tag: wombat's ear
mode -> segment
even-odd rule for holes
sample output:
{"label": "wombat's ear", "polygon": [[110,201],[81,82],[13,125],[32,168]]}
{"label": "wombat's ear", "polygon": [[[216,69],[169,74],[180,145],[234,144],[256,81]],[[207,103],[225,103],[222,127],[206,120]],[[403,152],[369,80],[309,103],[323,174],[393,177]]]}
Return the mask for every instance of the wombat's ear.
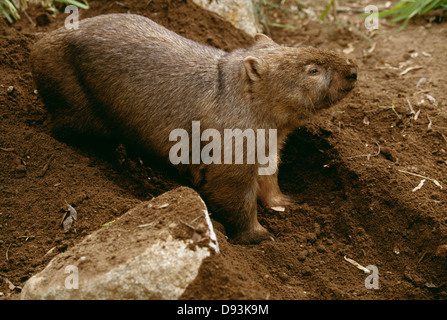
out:
{"label": "wombat's ear", "polygon": [[279,45],[272,40],[272,39],[265,35],[261,33],[257,33],[254,37],[256,43],[266,44],[275,45]]}
{"label": "wombat's ear", "polygon": [[252,56],[249,56],[245,58],[243,62],[246,72],[248,76],[252,81],[256,81],[260,80],[265,73],[267,71],[268,67],[267,63],[263,60]]}

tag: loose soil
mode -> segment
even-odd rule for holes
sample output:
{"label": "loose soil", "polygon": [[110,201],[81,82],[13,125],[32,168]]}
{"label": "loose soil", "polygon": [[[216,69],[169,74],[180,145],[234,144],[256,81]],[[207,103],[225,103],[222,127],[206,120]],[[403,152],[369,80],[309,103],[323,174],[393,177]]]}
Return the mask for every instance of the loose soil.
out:
{"label": "loose soil", "polygon": [[[298,29],[269,28],[270,35],[279,43],[292,46],[307,45],[344,52],[359,63],[359,85],[350,96],[292,135],[284,151],[284,161],[280,169],[280,185],[284,192],[294,197],[295,203],[282,213],[259,207],[259,221],[277,237],[274,242],[265,241],[258,245],[234,245],[220,235],[221,254],[208,259],[201,269],[198,277],[183,294],[183,299],[447,299],[447,258],[436,254],[438,246],[447,244],[447,213],[446,204],[447,174],[447,92],[445,84],[447,25],[437,16],[415,19],[400,33],[394,25],[381,23],[379,32],[366,34],[363,22],[353,13],[338,14],[336,21],[324,23],[309,19],[302,20]],[[63,26],[66,15],[61,13],[55,18],[45,13],[43,8],[32,6],[21,20],[11,26],[0,20],[0,285],[1,299],[17,299],[26,280],[43,269],[52,258],[139,203],[184,184],[161,169],[157,169],[120,146],[111,150],[97,150],[56,140],[48,130],[46,109],[35,90],[28,62],[31,45],[45,32]],[[249,46],[254,40],[217,16],[198,7],[190,1],[90,1],[91,10],[81,11],[81,18],[115,12],[128,12],[142,14],[186,37],[226,50]],[[366,274],[346,261],[345,256],[364,266],[376,266],[379,273],[379,289],[365,289]],[[59,224],[67,208],[67,202],[78,211],[78,220],[69,232],[65,233]],[[276,16],[291,17],[280,11]],[[418,67],[405,72],[408,67]]]}

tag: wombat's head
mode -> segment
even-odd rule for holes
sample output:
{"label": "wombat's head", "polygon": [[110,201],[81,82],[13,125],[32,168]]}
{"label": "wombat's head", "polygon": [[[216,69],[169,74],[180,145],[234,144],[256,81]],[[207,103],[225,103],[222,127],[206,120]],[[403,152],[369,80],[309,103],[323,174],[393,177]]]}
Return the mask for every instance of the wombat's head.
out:
{"label": "wombat's head", "polygon": [[357,66],[355,62],[334,52],[308,47],[295,48],[280,46],[264,35],[257,35],[255,45],[247,51],[247,55],[243,61],[244,66],[251,92],[255,95],[259,95],[270,103],[270,107],[290,118],[297,118],[298,121],[317,111],[331,106],[346,96],[355,86],[357,78]]}

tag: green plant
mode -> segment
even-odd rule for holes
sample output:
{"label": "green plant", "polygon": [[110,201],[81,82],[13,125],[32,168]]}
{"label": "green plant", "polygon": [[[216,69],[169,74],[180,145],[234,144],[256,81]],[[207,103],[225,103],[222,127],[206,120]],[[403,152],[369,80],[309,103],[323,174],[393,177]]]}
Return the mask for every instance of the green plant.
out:
{"label": "green plant", "polygon": [[324,20],[325,16],[327,15],[331,8],[334,4],[334,1],[336,0],[331,0],[329,4],[328,4],[323,12],[319,17],[320,20]]}
{"label": "green plant", "polygon": [[5,17],[8,22],[11,23],[14,21],[18,20],[20,17],[18,10],[19,8],[15,1],[11,0],[0,0],[0,11],[1,15]]}
{"label": "green plant", "polygon": [[[282,28],[293,29],[297,29],[298,27],[293,25],[275,22],[269,18],[270,14],[275,11],[279,11],[286,15],[290,13],[290,12],[287,8],[286,4],[286,0],[277,1],[273,0],[253,0],[254,4],[254,8],[256,17],[259,23],[263,25],[267,32],[269,26]],[[295,3],[297,7],[301,6],[298,0],[293,0],[295,1],[290,1]]]}
{"label": "green plant", "polygon": [[400,114],[396,111],[394,103],[394,101],[391,106],[379,106],[379,108],[386,109],[391,109],[396,115],[400,120],[401,118]]}
{"label": "green plant", "polygon": [[66,5],[73,5],[85,10],[89,9],[89,5],[87,0],[81,0],[82,2],[74,0],[49,0],[45,1],[48,2],[51,4],[54,2],[58,2],[62,3]]}
{"label": "green plant", "polygon": [[423,15],[429,12],[429,11],[441,8],[447,9],[447,0],[400,0],[392,9],[385,11],[379,13],[379,17],[382,18],[392,16],[396,16],[392,21],[393,23],[397,23],[403,20],[403,24],[400,29],[406,28],[405,27],[408,23],[410,19],[418,15]]}
{"label": "green plant", "polygon": [[54,2],[58,2],[67,5],[73,5],[85,10],[89,9],[89,5],[87,0],[79,0],[81,1],[73,0],[13,0],[0,0],[0,15],[6,18],[6,19],[10,24],[20,19],[19,10],[26,10],[30,2],[34,2],[39,3],[46,7],[50,7],[57,11],[55,5],[54,7]]}
{"label": "green plant", "polygon": [[333,21],[325,22],[325,19],[331,9],[332,8],[337,4],[335,0],[331,0],[325,8],[325,10],[319,15],[318,19],[323,22],[324,26],[327,28],[329,33],[332,34],[333,30],[333,25],[335,25],[346,29],[355,34],[362,36],[365,40],[369,41],[373,40],[365,34],[359,29],[352,24],[340,21]]}

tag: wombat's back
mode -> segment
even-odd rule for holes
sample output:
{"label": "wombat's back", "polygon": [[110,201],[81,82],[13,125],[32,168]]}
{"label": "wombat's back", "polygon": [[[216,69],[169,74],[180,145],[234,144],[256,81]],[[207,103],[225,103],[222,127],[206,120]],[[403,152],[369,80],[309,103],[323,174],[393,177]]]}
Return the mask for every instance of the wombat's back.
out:
{"label": "wombat's back", "polygon": [[[150,141],[163,141],[169,136],[168,132],[178,127],[189,128],[192,120],[201,120],[215,106],[218,72],[217,60],[225,53],[223,51],[186,39],[144,17],[130,14],[110,14],[80,21],[79,30],[58,29],[37,42],[31,54],[31,60],[34,78],[41,96],[53,115],[58,126],[73,129],[79,132],[110,134],[115,130],[131,139]],[[145,146],[155,150],[160,146]],[[175,121],[168,120],[175,117]]]}

